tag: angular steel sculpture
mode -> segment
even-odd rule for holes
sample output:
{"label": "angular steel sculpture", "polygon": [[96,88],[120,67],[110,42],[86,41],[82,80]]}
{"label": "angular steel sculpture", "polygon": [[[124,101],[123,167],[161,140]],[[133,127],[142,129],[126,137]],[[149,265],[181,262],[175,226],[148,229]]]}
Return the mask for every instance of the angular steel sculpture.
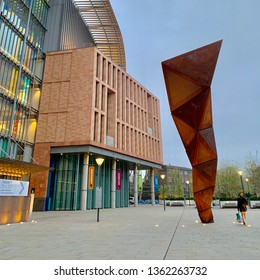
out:
{"label": "angular steel sculpture", "polygon": [[192,167],[193,187],[194,198],[200,218],[203,223],[209,223],[214,222],[211,205],[215,188],[217,167],[217,153],[212,122],[211,91],[211,84],[217,61],[222,42],[222,40],[162,62],[162,66],[167,92],[171,113],[181,138]]}

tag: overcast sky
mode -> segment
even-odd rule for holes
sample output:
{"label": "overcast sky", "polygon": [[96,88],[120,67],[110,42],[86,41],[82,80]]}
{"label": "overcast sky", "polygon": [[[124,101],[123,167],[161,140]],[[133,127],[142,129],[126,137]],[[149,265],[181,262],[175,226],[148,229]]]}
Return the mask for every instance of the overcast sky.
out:
{"label": "overcast sky", "polygon": [[161,65],[162,61],[214,42],[223,39],[218,61],[211,87],[213,115],[213,125],[218,153],[219,165],[223,163],[237,163],[242,170],[245,157],[250,153],[259,159],[260,145],[260,59],[260,0],[254,0],[122,0],[110,0],[122,33],[126,54],[127,73],[160,99],[161,107],[161,116],[164,164],[191,167],[189,161],[170,113]]}

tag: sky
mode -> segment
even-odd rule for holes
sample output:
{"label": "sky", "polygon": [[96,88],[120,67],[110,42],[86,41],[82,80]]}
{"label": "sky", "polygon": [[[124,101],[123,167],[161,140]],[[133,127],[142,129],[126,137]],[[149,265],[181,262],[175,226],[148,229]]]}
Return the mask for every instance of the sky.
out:
{"label": "sky", "polygon": [[126,55],[126,61],[127,73],[158,98],[160,102],[162,133],[163,157],[164,164],[168,164],[185,167],[191,166],[170,113],[167,95],[162,71],[161,62],[176,56],[217,41],[223,40],[211,87],[212,99],[213,126],[217,148],[219,166],[226,164],[236,164],[240,169],[244,168],[245,158],[250,155],[259,160],[260,144],[260,36],[259,28],[260,24],[260,0],[135,0],[110,0],[122,34]]}

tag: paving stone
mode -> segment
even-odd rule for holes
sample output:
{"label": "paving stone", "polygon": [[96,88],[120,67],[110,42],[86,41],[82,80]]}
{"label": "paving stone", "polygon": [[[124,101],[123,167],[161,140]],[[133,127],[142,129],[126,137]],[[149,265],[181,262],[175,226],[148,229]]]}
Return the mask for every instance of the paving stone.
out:
{"label": "paving stone", "polygon": [[41,259],[58,260],[152,260],[199,260],[203,259],[210,260],[219,260],[260,259],[260,241],[259,237],[260,227],[260,209],[248,210],[248,227],[235,222],[235,209],[221,209],[214,206],[213,211],[215,222],[211,224],[202,224],[199,220],[197,212],[193,206],[181,207],[167,207],[165,212],[162,205],[140,205],[136,207],[109,209],[100,209],[100,222],[96,221],[96,210],[80,211],[70,211],[34,212],[32,216],[33,221],[21,224],[0,225],[0,260],[37,260]]}

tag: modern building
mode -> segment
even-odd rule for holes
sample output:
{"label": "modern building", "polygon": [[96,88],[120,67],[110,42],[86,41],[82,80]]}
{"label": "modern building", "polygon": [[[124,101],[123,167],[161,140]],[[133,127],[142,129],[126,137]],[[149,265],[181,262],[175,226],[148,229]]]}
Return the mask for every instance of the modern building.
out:
{"label": "modern building", "polygon": [[[74,8],[70,0],[62,1],[50,1],[48,24],[56,27],[47,32],[45,41],[46,59],[40,109],[34,155],[35,160],[41,164],[50,166],[52,171],[32,174],[30,183],[31,188],[35,188],[35,210],[64,210],[89,209],[96,208],[98,204],[105,208],[128,207],[129,193],[129,171],[134,170],[136,175],[135,194],[135,203],[138,199],[137,182],[138,170],[151,169],[151,182],[153,182],[154,171],[161,168],[162,162],[162,144],[161,137],[160,104],[158,99],[126,72],[123,41],[119,28],[109,1],[73,1],[78,9]],[[103,163],[99,168],[96,159],[103,158]],[[152,183],[151,190],[151,199],[154,200],[154,189]]]}
{"label": "modern building", "polygon": [[[123,39],[109,0],[90,0],[86,1],[74,0],[0,0],[0,155],[0,178],[6,179],[30,181],[30,190],[35,189],[35,210],[62,210],[89,209],[97,207],[127,207],[129,192],[129,170],[135,170],[135,203],[137,203],[137,184],[138,170],[151,169],[151,182],[153,182],[155,169],[160,169],[162,164],[162,149],[159,100],[132,77],[127,74]],[[154,187],[151,183],[151,198],[154,199]],[[97,163],[98,157],[104,160],[100,167]]]}
{"label": "modern building", "polygon": [[[30,181],[30,190],[35,189],[35,210],[90,209],[96,207],[101,197],[101,207],[128,207],[129,185],[129,170],[135,170],[135,203],[137,203],[137,184],[138,170],[151,169],[151,198],[154,199],[153,175],[156,169],[160,169],[162,164],[162,151],[159,100],[126,72],[126,61],[122,36],[109,0],[91,0],[87,1],[73,0],[0,0],[0,156],[0,179],[22,180]],[[96,159],[101,157],[105,160],[101,167],[97,166]],[[102,192],[98,187],[102,185]]]}
{"label": "modern building", "polygon": [[[77,48],[92,45],[98,47],[124,69],[125,65],[124,48],[120,31],[118,25],[114,24],[115,18],[109,1],[85,1],[61,0],[0,0],[0,179],[28,180],[30,173],[45,169],[33,159],[34,144],[37,127],[45,58],[45,52],[50,51]],[[82,16],[78,13],[80,8]],[[48,30],[45,41],[46,30]]]}
{"label": "modern building", "polygon": [[[103,207],[121,207],[128,206],[129,186],[128,178],[129,170],[154,168],[155,169],[161,168],[162,158],[160,117],[160,107],[158,99],[130,76],[121,68],[105,56],[95,47],[83,48],[47,53],[40,111],[34,157],[40,164],[45,165],[51,164],[53,168],[48,179],[48,173],[41,175],[33,175],[31,185],[36,188],[36,197],[42,198],[42,207],[53,210],[62,209],[68,209],[91,208],[95,207],[95,189],[87,179],[91,172],[95,172],[95,177],[93,184],[97,186],[98,169],[95,159],[100,157],[104,158],[101,173],[101,183],[103,187]],[[81,201],[87,195],[86,201]],[[95,167],[94,171],[89,167]]]}
{"label": "modern building", "polygon": [[47,23],[47,31],[44,48],[45,52],[78,48],[82,48],[91,46],[95,46],[106,56],[126,71],[126,62],[124,45],[120,30],[109,0],[89,0],[85,1],[77,0],[50,0],[50,6]]}
{"label": "modern building", "polygon": [[49,7],[47,0],[18,0],[14,1],[8,0],[0,0],[0,179],[28,180],[28,175],[32,172],[46,169],[38,164],[33,158],[33,151],[37,124],[38,120],[39,106],[43,75],[43,70],[45,55],[42,51],[46,29],[47,19],[47,15]]}

